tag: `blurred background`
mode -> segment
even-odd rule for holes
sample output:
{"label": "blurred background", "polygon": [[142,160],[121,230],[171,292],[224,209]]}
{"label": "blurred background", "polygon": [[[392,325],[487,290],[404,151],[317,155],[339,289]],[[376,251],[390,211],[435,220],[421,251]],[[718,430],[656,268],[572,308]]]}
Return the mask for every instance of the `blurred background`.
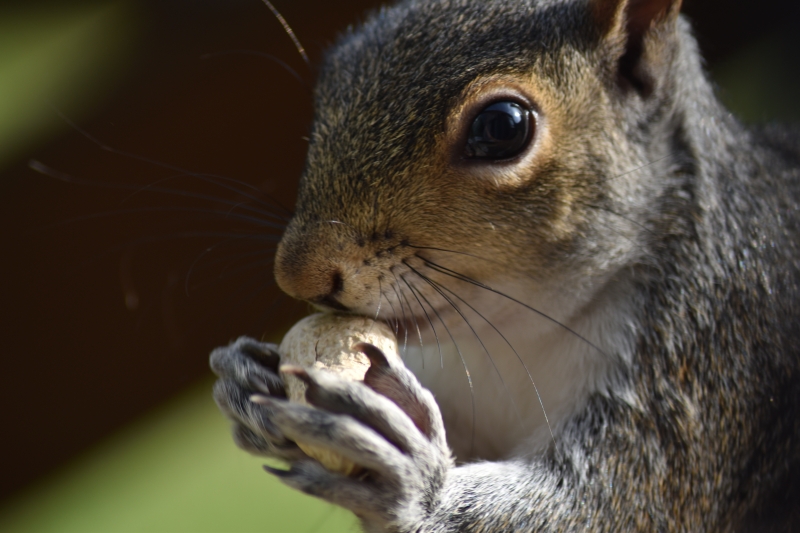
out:
{"label": "blurred background", "polygon": [[[0,478],[0,531],[349,531],[357,529],[349,514],[284,489],[260,469],[261,461],[236,450],[211,399],[207,353],[243,333],[274,340],[309,308],[280,295],[272,282],[271,258],[281,227],[292,207],[295,184],[302,168],[306,133],[311,120],[310,89],[314,77],[273,15],[260,0],[130,0],[0,1],[0,299],[4,303],[0,332],[4,344],[0,391],[3,474]],[[686,5],[721,97],[748,122],[800,120],[800,5],[793,1],[731,2],[711,0]],[[337,33],[379,2],[365,0],[340,2],[273,0],[316,62]]]}

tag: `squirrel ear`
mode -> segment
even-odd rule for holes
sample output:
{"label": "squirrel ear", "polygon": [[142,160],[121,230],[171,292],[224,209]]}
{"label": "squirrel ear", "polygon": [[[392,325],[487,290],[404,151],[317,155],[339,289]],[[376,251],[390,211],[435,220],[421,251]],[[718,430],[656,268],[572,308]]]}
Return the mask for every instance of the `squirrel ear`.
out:
{"label": "squirrel ear", "polygon": [[622,84],[633,88],[645,96],[652,93],[656,79],[656,73],[650,68],[656,55],[663,50],[663,43],[658,43],[664,35],[674,35],[677,20],[682,0],[590,0],[591,14],[598,29],[604,40],[611,43],[612,59],[617,61],[617,72]]}

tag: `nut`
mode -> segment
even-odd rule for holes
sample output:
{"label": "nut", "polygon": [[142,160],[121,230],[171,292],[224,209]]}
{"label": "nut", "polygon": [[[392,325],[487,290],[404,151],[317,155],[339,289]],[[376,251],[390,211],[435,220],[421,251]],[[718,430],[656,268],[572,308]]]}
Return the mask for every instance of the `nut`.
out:
{"label": "nut", "polygon": [[[399,358],[395,336],[387,325],[366,317],[325,313],[319,313],[307,317],[295,324],[285,336],[279,348],[283,365],[306,367],[335,373],[342,378],[360,382],[369,368],[369,361],[365,355],[352,349],[358,343],[368,343],[377,347],[389,358]],[[296,442],[307,455],[317,460],[330,470],[353,477],[362,471],[361,467],[337,453],[326,448]],[[294,402],[305,403],[306,384],[291,374],[281,373],[289,400]]]}

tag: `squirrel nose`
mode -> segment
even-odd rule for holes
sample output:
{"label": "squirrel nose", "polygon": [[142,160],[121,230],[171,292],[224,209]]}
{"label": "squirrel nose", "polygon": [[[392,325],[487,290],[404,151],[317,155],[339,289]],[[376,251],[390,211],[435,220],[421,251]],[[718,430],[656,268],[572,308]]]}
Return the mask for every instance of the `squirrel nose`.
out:
{"label": "squirrel nose", "polygon": [[289,295],[297,299],[303,300],[335,310],[344,311],[349,309],[336,298],[344,290],[344,277],[340,268],[334,263],[320,254],[307,251],[312,247],[306,246],[293,246],[282,241],[279,245],[275,262],[275,276],[278,286]]}
{"label": "squirrel nose", "polygon": [[331,272],[329,287],[329,291],[315,298],[308,299],[309,302],[327,307],[339,311],[348,311],[348,308],[337,299],[337,295],[342,292],[344,286],[344,282],[342,274],[338,268]]}

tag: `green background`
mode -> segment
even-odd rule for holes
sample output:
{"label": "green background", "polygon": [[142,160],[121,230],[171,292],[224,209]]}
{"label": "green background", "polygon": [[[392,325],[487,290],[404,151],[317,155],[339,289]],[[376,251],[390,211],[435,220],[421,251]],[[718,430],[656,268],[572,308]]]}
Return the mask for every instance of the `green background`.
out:
{"label": "green background", "polygon": [[49,479],[7,503],[0,512],[0,531],[9,532],[304,532],[358,531],[356,519],[346,511],[288,489],[261,469],[264,460],[250,456],[235,447],[229,435],[228,426],[211,399],[211,381],[197,386],[154,413],[128,427]]}

